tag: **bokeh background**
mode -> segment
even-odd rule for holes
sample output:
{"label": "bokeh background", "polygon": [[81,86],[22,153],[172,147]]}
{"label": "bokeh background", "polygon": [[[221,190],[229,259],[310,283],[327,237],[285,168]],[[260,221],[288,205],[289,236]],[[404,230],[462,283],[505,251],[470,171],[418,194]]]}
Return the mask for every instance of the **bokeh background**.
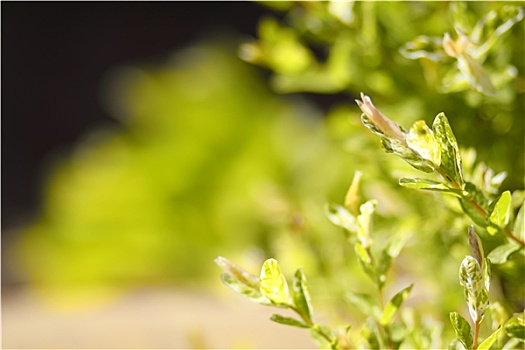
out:
{"label": "bokeh background", "polygon": [[[324,213],[326,203],[341,203],[356,170],[363,170],[362,199],[379,198],[374,234],[378,242],[386,242],[396,232],[411,238],[392,274],[388,295],[417,279],[410,302],[448,323],[448,312],[466,308],[457,281],[457,266],[468,250],[463,234],[470,223],[450,201],[432,193],[422,194],[398,188],[399,176],[417,176],[417,171],[381,150],[376,139],[362,127],[353,99],[361,90],[371,94],[380,109],[406,127],[420,118],[430,124],[437,112],[445,111],[462,147],[476,147],[479,160],[486,160],[496,172],[509,171],[503,189],[515,190],[523,187],[524,34],[522,21],[488,61],[492,68],[513,64],[517,75],[502,79],[500,93],[488,99],[476,92],[437,93],[435,86],[440,68],[400,56],[399,47],[421,33],[436,35],[452,30],[447,3],[391,3],[385,7],[362,1],[356,9],[372,19],[345,26],[320,4],[308,5],[286,17],[301,30],[321,29],[307,56],[290,31],[265,17],[285,18],[259,2],[122,2],[44,3],[2,2],[2,319],[4,348],[311,348],[307,333],[268,322],[271,311],[244,301],[222,285],[213,259],[222,254],[256,274],[265,258],[277,257],[287,274],[302,265],[308,276],[316,306],[334,319],[359,318],[346,303],[340,303],[347,291],[370,287],[341,231],[331,224]],[[242,61],[239,56],[240,44],[266,34],[267,56],[291,57],[266,61],[278,76]],[[336,58],[327,63],[345,83],[334,82],[319,74],[315,85],[301,80],[301,75],[329,54]],[[522,301],[517,293],[505,291],[504,277],[498,292],[516,304]],[[494,5],[472,4],[477,16]],[[324,14],[322,25],[310,27],[318,14]],[[338,48],[327,53],[322,46],[327,43]]]}

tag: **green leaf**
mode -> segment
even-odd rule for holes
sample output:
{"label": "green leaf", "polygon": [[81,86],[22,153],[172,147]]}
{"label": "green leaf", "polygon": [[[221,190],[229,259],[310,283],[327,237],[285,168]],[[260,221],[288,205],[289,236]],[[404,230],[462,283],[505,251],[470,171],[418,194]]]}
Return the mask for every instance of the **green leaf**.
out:
{"label": "green leaf", "polygon": [[514,319],[511,319],[504,327],[506,333],[509,337],[514,338],[520,339],[523,342],[525,342],[525,325],[521,324]]}
{"label": "green leaf", "polygon": [[277,314],[273,314],[270,318],[270,320],[281,324],[288,325],[301,328],[309,328],[311,327],[307,324],[294,318],[282,316]]}
{"label": "green leaf", "polygon": [[324,325],[316,324],[310,328],[310,335],[314,341],[315,341],[319,348],[324,349],[331,349],[331,343],[335,338],[332,330],[328,327]]}
{"label": "green leaf", "polygon": [[378,258],[378,261],[376,271],[377,284],[379,288],[383,287],[386,281],[386,275],[391,265],[392,261],[392,256],[389,254],[388,247],[387,247],[382,250],[379,260]]}
{"label": "green leaf", "polygon": [[370,317],[366,319],[366,322],[361,330],[361,333],[362,337],[366,339],[369,345],[369,348],[372,349],[377,350],[382,349],[378,328],[375,322],[370,318]]}
{"label": "green leaf", "polygon": [[470,324],[468,322],[465,318],[456,312],[450,312],[450,319],[458,340],[461,342],[466,349],[472,349],[473,337]]}
{"label": "green leaf", "polygon": [[229,273],[222,273],[221,278],[222,282],[230,288],[237,293],[246,297],[252,301],[262,305],[266,305],[267,306],[272,305],[272,302],[267,298],[257,289],[255,289],[250,286],[245,284],[237,279]]}
{"label": "green leaf", "polygon": [[377,281],[377,275],[373,264],[373,260],[368,250],[358,241],[354,246],[354,247],[358,261],[361,267],[366,274],[375,282]]}
{"label": "green leaf", "polygon": [[311,299],[307,285],[306,277],[302,270],[303,269],[298,269],[295,274],[293,278],[293,299],[294,305],[297,311],[305,321],[312,324],[312,312]]}
{"label": "green leaf", "polygon": [[459,69],[470,85],[480,92],[487,95],[493,95],[496,93],[496,89],[493,84],[487,71],[478,60],[474,59],[469,53],[463,52],[457,58],[457,65]]}
{"label": "green leaf", "polygon": [[518,348],[518,345],[520,345],[521,340],[517,338],[510,338],[505,344],[502,349],[505,350],[514,350]]}
{"label": "green leaf", "polygon": [[418,153],[423,158],[437,165],[441,164],[441,148],[435,137],[433,132],[422,119],[421,121],[416,121],[410,129],[406,136],[406,141],[409,148]]}
{"label": "green leaf", "polygon": [[434,120],[432,128],[436,139],[440,146],[441,152],[441,162],[440,167],[445,172],[447,180],[451,182],[453,181],[460,186],[463,184],[463,179],[461,163],[461,158],[458,145],[447,118],[444,113],[439,113]]}
{"label": "green leaf", "polygon": [[510,191],[504,191],[497,201],[489,217],[490,223],[497,227],[489,226],[487,227],[487,231],[492,235],[496,234],[499,230],[497,229],[499,228],[503,229],[508,223],[510,219],[511,203],[512,197]]}
{"label": "green leaf", "polygon": [[460,190],[451,188],[444,183],[428,179],[420,178],[402,178],[399,180],[399,184],[404,187],[419,189],[425,190],[438,191],[452,194],[460,198],[464,197],[464,192]]}
{"label": "green leaf", "polygon": [[495,331],[480,344],[479,345],[477,348],[477,350],[489,350],[490,348],[494,343],[497,339],[499,335],[503,328],[501,327]]}
{"label": "green leaf", "polygon": [[277,305],[288,305],[290,300],[289,288],[286,280],[280,269],[278,262],[274,259],[269,259],[265,261],[261,270],[260,281],[260,292],[273,303]]}
{"label": "green leaf", "polygon": [[487,257],[491,262],[493,264],[501,264],[505,263],[512,254],[520,249],[520,248],[521,247],[514,243],[506,243],[508,244],[501,245],[497,247],[489,253]]}
{"label": "green leaf", "polygon": [[325,211],[327,216],[332,223],[345,229],[352,233],[357,233],[358,229],[357,221],[355,217],[345,208],[341,206],[333,204],[330,204],[325,207]]}
{"label": "green leaf", "polygon": [[464,198],[460,200],[460,204],[464,212],[478,225],[482,227],[487,227],[488,224],[486,215],[482,213],[485,212],[485,208],[487,207],[487,201],[485,197],[481,191],[477,189],[475,185],[466,181],[464,189],[468,194]]}
{"label": "green leaf", "polygon": [[460,284],[464,287],[465,295],[469,312],[473,321],[480,321],[483,319],[488,303],[488,293],[484,279],[484,275],[478,262],[473,256],[466,256],[461,264],[459,272],[459,278]]}
{"label": "green leaf", "polygon": [[347,299],[360,311],[365,315],[373,317],[375,320],[379,320],[381,315],[381,311],[377,303],[376,299],[368,294],[363,293],[359,293],[349,292],[347,295]]}
{"label": "green leaf", "polygon": [[384,309],[380,319],[380,324],[385,326],[390,324],[400,307],[403,302],[408,296],[410,292],[413,287],[413,284],[408,287],[397,293],[387,304]]}

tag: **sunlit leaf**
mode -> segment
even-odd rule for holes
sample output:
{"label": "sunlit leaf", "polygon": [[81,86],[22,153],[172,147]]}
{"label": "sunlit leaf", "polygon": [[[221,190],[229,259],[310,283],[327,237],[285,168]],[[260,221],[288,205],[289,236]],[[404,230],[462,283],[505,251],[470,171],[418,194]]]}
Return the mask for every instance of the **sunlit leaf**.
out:
{"label": "sunlit leaf", "polygon": [[325,208],[326,214],[330,221],[336,225],[344,228],[350,232],[357,233],[358,229],[357,221],[355,217],[345,208],[341,206],[334,204],[328,204]]}
{"label": "sunlit leaf", "polygon": [[434,120],[432,128],[433,128],[434,134],[437,141],[441,147],[441,163],[440,167],[444,170],[448,181],[453,181],[459,185],[463,185],[463,179],[461,163],[461,157],[458,145],[449,123],[444,113],[439,113]]}
{"label": "sunlit leaf", "polygon": [[406,141],[409,147],[420,155],[424,159],[428,160],[437,165],[440,165],[441,161],[441,146],[437,141],[432,130],[427,126],[425,122],[421,120],[414,123],[410,129],[406,136]]}
{"label": "sunlit leaf", "polygon": [[477,348],[477,350],[489,350],[494,343],[497,339],[499,335],[503,328],[501,327],[495,331],[480,344],[479,345]]}
{"label": "sunlit leaf", "polygon": [[275,259],[269,259],[265,261],[261,270],[260,281],[260,290],[263,295],[277,305],[287,305],[290,301],[290,297],[288,285],[278,263]]}
{"label": "sunlit leaf", "polygon": [[359,213],[360,200],[359,191],[359,187],[360,181],[362,174],[360,171],[356,171],[353,179],[351,185],[346,194],[344,203],[346,208],[356,217]]}
{"label": "sunlit leaf", "polygon": [[307,285],[306,277],[302,270],[303,269],[298,269],[295,274],[293,280],[293,293],[292,293],[294,305],[299,313],[303,318],[311,323],[312,313],[311,299]]}
{"label": "sunlit leaf", "polygon": [[473,342],[473,337],[470,324],[465,318],[456,312],[450,312],[450,319],[457,337],[457,338],[462,344],[466,349],[471,349]]}
{"label": "sunlit leaf", "polygon": [[401,305],[408,296],[410,292],[413,287],[413,284],[408,287],[397,293],[387,304],[384,309],[379,322],[383,325],[387,325],[391,323],[394,317],[399,309]]}
{"label": "sunlit leaf", "polygon": [[464,287],[465,295],[469,312],[473,321],[480,321],[482,320],[488,305],[488,292],[486,289],[484,279],[484,274],[477,260],[473,256],[468,256],[462,261],[459,272],[459,278],[460,284]]}
{"label": "sunlit leaf", "polygon": [[504,228],[508,223],[510,219],[511,203],[512,197],[510,191],[504,191],[497,201],[489,217],[489,222],[497,228],[488,225],[487,230],[492,236],[498,232],[498,228]]}
{"label": "sunlit leaf", "polygon": [[520,246],[514,243],[506,243],[508,244],[501,245],[497,247],[490,252],[487,257],[492,263],[493,264],[501,264],[505,263],[512,254],[520,249]]}

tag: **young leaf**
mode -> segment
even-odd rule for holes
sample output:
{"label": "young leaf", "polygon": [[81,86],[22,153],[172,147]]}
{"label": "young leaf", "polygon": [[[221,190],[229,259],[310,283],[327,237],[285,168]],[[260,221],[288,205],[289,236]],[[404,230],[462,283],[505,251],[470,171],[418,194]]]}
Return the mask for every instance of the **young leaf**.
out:
{"label": "young leaf", "polygon": [[358,241],[354,246],[354,247],[358,261],[361,267],[366,274],[375,282],[377,281],[377,275],[373,264],[373,260],[368,250]]}
{"label": "young leaf", "polygon": [[506,333],[509,337],[514,338],[520,339],[523,342],[525,342],[525,326],[524,324],[520,324],[516,319],[512,318],[504,327]]}
{"label": "young leaf", "polygon": [[255,289],[250,286],[245,284],[237,279],[233,276],[228,273],[222,273],[221,278],[222,282],[235,292],[246,297],[252,301],[262,305],[266,305],[267,306],[272,305],[272,302],[267,298],[257,289]]}
{"label": "young leaf", "polygon": [[508,244],[501,245],[497,247],[489,253],[487,257],[491,262],[493,264],[501,264],[505,263],[512,254],[520,249],[520,248],[521,247],[514,243],[506,243]]}
{"label": "young leaf", "polygon": [[225,272],[229,274],[241,282],[255,289],[259,289],[259,277],[252,274],[225,258],[220,256],[215,259],[216,264]]}
{"label": "young leaf", "polygon": [[310,328],[310,326],[309,325],[305,323],[290,317],[287,317],[276,314],[273,314],[270,318],[270,320],[281,324],[288,325],[301,328]]}
{"label": "young leaf", "polygon": [[450,312],[450,319],[457,337],[457,338],[463,345],[467,349],[472,349],[473,337],[470,324],[468,322],[465,318],[456,312]]}
{"label": "young leaf", "polygon": [[483,251],[483,247],[480,240],[475,231],[473,225],[471,225],[468,229],[469,245],[471,249],[472,255],[478,262],[481,267],[483,264],[484,255]]}
{"label": "young leaf", "polygon": [[492,225],[487,227],[488,233],[492,235],[496,234],[500,230],[497,228],[504,228],[508,223],[510,219],[511,201],[512,197],[511,196],[510,191],[505,191],[500,197],[497,201],[489,217],[489,220]]}
{"label": "young leaf", "polygon": [[444,113],[439,113],[434,120],[432,127],[437,141],[439,143],[441,150],[441,167],[445,172],[447,180],[452,182],[452,181],[461,186],[463,183],[463,179],[460,154],[458,144],[447,119]]}
{"label": "young leaf", "polygon": [[390,324],[400,307],[403,302],[407,297],[413,287],[413,284],[408,287],[397,293],[387,304],[384,309],[380,319],[380,324],[385,326]]}
{"label": "young leaf", "polygon": [[293,293],[292,293],[294,305],[297,311],[306,322],[312,323],[312,312],[311,299],[307,285],[306,277],[302,270],[303,269],[298,269],[295,274],[293,278]]}
{"label": "young leaf", "polygon": [[477,348],[477,350],[489,350],[490,348],[497,339],[499,335],[499,334],[503,328],[501,327],[500,327],[482,342]]}
{"label": "young leaf", "polygon": [[357,236],[363,247],[367,248],[372,244],[372,240],[370,236],[372,215],[377,207],[377,200],[369,200],[360,206],[360,214],[357,218],[357,222],[358,226]]}
{"label": "young leaf", "polygon": [[383,287],[386,281],[386,275],[391,265],[392,261],[392,257],[389,253],[388,247],[385,247],[382,251],[380,256],[378,260],[376,271],[377,283],[380,289],[381,288]]}
{"label": "young leaf", "polygon": [[345,198],[345,203],[344,201],[345,207],[349,210],[352,215],[357,216],[359,213],[358,209],[360,201],[359,192],[359,185],[362,174],[360,171],[356,171],[350,187],[347,192]]}
{"label": "young leaf", "polygon": [[406,141],[409,147],[423,158],[439,166],[441,162],[441,148],[434,135],[433,131],[428,127],[424,121],[420,120],[415,122],[406,135]]}
{"label": "young leaf", "polygon": [[419,189],[425,190],[438,191],[452,194],[460,198],[462,198],[464,194],[463,191],[457,189],[451,188],[444,183],[428,179],[420,178],[402,178],[399,180],[399,184],[404,187]]}
{"label": "young leaf", "polygon": [[471,317],[474,322],[482,320],[488,305],[488,292],[485,287],[484,276],[481,267],[476,259],[472,256],[468,256],[462,261],[459,272],[459,279],[460,283],[464,288],[467,304]]}
{"label": "young leaf", "polygon": [[265,261],[261,270],[260,283],[260,289],[261,293],[275,304],[278,305],[288,305],[290,298],[289,290],[287,282],[281,271],[279,264],[275,259],[269,259]]}
{"label": "young leaf", "polygon": [[335,337],[332,330],[328,327],[323,325],[316,324],[310,328],[310,334],[314,341],[315,341],[319,348],[324,349],[331,349],[331,344]]}

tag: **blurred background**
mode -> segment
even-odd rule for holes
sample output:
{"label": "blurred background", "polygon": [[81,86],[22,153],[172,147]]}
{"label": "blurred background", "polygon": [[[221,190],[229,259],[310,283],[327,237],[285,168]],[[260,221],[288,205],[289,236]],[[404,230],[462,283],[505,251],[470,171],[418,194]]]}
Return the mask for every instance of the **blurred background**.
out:
{"label": "blurred background", "polygon": [[[314,58],[306,57],[291,33],[266,17],[285,18],[284,13],[250,2],[122,2],[42,3],[2,2],[2,342],[4,348],[307,348],[313,345],[307,333],[268,322],[271,311],[244,301],[221,284],[214,258],[223,255],[256,274],[265,258],[277,257],[287,274],[303,265],[318,305],[329,304],[357,286],[369,287],[342,232],[331,224],[324,214],[325,203],[341,203],[356,169],[364,170],[362,198],[379,198],[376,232],[378,241],[385,241],[396,231],[412,237],[395,275],[399,278],[391,291],[419,276],[413,294],[415,302],[443,316],[464,304],[461,293],[443,286],[457,286],[457,262],[468,252],[463,235],[469,222],[440,196],[398,190],[397,179],[418,172],[381,150],[376,139],[362,127],[353,98],[361,91],[369,92],[380,109],[406,127],[420,118],[430,123],[438,112],[446,111],[460,144],[477,148],[479,159],[489,160],[496,171],[510,171],[503,188],[513,190],[523,187],[523,26],[522,22],[510,45],[488,61],[498,69],[512,63],[518,73],[504,79],[496,97],[486,98],[471,91],[449,95],[435,93],[436,68],[399,56],[399,47],[416,36],[423,23],[427,34],[440,35],[452,27],[445,19],[448,6],[437,3],[393,3],[383,8],[364,2],[357,9],[377,19],[377,29],[348,25],[336,39],[335,16],[323,18],[311,55],[326,56],[321,44],[335,40],[337,57],[332,61],[337,77],[352,77],[346,86],[315,75],[305,81],[295,80],[299,67],[318,69]],[[269,60],[266,65],[282,76],[274,77],[268,71],[243,62],[241,44],[263,36],[263,48],[291,59]],[[288,14],[298,28],[307,27],[324,8],[321,2]],[[353,314],[335,302],[334,313],[343,318]],[[276,9],[292,6],[283,2],[271,5]],[[429,266],[441,266],[430,274],[425,269]],[[349,42],[347,29],[358,39]],[[475,5],[479,15],[485,5]],[[421,25],[398,26],[401,22]]]}

